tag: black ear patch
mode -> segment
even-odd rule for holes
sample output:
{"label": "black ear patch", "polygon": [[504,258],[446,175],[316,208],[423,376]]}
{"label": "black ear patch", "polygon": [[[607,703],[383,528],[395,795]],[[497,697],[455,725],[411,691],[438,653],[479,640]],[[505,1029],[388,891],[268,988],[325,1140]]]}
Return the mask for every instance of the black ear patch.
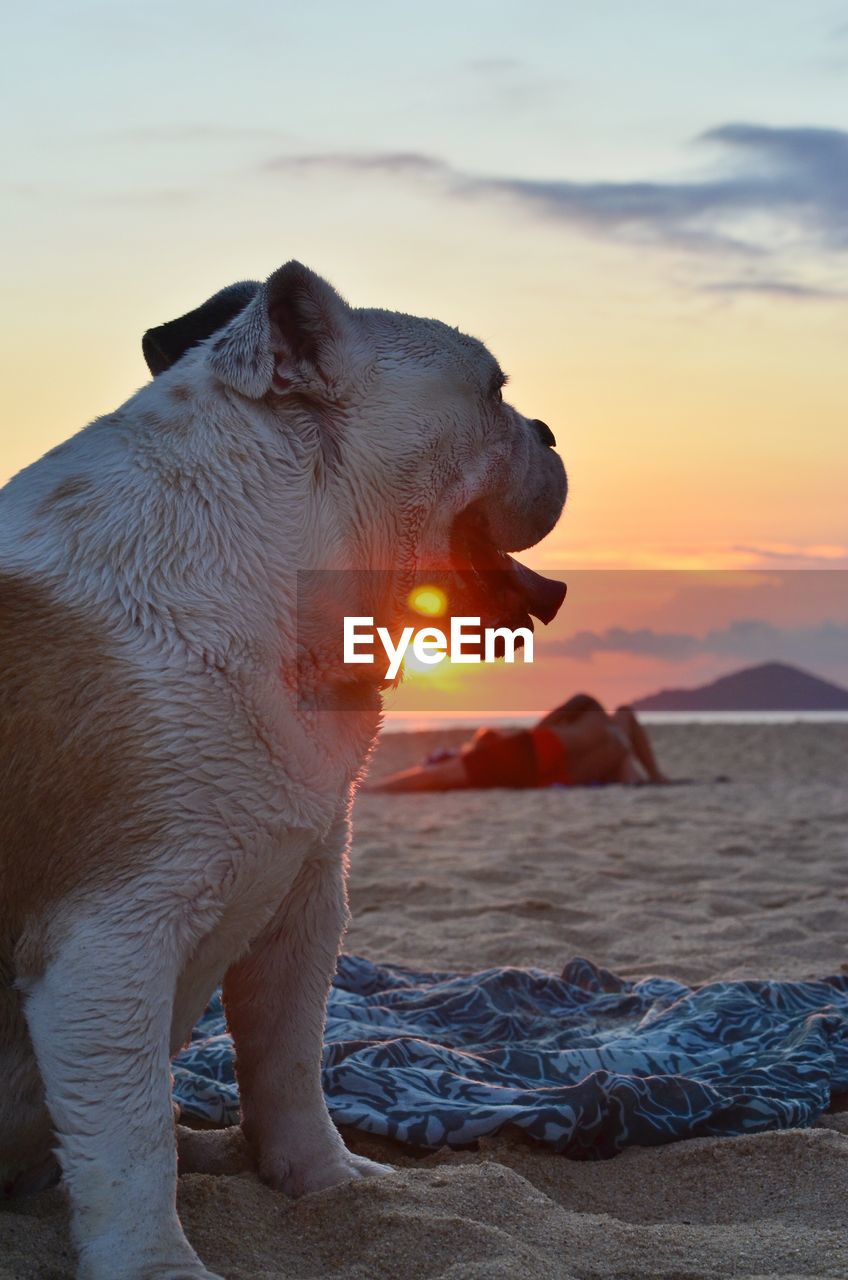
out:
{"label": "black ear patch", "polygon": [[172,367],[186,352],[214,334],[241,313],[262,287],[258,282],[244,281],[225,287],[196,309],[179,318],[150,329],[142,337],[142,349],[145,360],[154,377]]}

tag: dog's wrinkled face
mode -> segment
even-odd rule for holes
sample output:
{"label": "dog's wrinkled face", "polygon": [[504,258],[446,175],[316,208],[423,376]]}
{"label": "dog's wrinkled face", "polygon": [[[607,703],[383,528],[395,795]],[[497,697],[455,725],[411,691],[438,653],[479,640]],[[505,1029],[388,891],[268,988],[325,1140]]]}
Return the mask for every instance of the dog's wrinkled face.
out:
{"label": "dog's wrinkled face", "polygon": [[439,322],[386,311],[350,308],[326,282],[298,263],[288,263],[263,284],[233,285],[190,315],[145,335],[145,353],[155,373],[204,339],[204,358],[217,378],[232,391],[273,411],[283,430],[293,430],[320,455],[321,507],[327,510],[348,553],[347,567],[408,573],[450,570],[455,577],[451,611],[479,614],[490,625],[527,626],[530,615],[549,622],[563,601],[564,587],[532,573],[505,553],[534,545],[554,527],[566,499],[566,475],[547,426],[524,417],[504,400],[505,376],[483,344]]}
{"label": "dog's wrinkled face", "polygon": [[552,530],[564,506],[567,485],[564,467],[553,449],[554,437],[544,423],[524,417],[503,398],[506,378],[497,361],[481,342],[441,323],[382,311],[355,312],[376,353],[369,392],[369,416],[374,426],[361,438],[369,450],[380,451],[380,435],[390,431],[393,444],[386,481],[400,494],[410,494],[413,501],[428,500],[416,533],[415,564],[420,571],[448,566],[461,576],[450,593],[454,612],[479,614],[493,625],[527,625],[530,614],[546,622],[554,616],[562,600],[563,588],[530,572],[505,553],[530,547]]}

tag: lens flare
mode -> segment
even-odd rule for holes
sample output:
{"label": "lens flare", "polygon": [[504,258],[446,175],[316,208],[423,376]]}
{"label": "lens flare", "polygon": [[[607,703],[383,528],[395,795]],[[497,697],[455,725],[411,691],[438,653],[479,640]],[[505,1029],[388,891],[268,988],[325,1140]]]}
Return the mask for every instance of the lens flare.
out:
{"label": "lens flare", "polygon": [[421,615],[429,617],[436,617],[444,615],[447,610],[447,596],[439,587],[431,585],[423,585],[413,589],[408,596],[408,603],[411,609]]}

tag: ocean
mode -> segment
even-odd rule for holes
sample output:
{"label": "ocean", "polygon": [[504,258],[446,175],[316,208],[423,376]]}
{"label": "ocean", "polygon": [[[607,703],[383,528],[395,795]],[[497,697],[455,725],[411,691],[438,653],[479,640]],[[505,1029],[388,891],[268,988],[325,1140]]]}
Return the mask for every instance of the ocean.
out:
{"label": "ocean", "polygon": [[[647,725],[672,724],[743,724],[848,723],[848,711],[740,711],[694,712],[639,712],[639,719]],[[444,729],[474,728],[484,724],[517,727],[527,727],[537,722],[546,713],[542,711],[520,714],[508,713],[469,711],[422,714],[386,713],[384,733],[429,731]]]}

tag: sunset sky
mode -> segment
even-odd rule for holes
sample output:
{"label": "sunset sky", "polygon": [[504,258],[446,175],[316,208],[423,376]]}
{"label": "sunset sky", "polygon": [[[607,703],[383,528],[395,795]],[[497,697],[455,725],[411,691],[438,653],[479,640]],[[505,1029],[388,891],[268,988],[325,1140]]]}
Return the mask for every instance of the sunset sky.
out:
{"label": "sunset sky", "polygon": [[145,379],[139,335],[234,279],[265,276],[285,259],[298,257],[328,277],[351,302],[435,315],[486,340],[510,374],[509,395],[521,410],[553,426],[572,479],[570,506],[556,532],[527,558],[548,568],[847,568],[846,346],[848,334],[848,6],[831,0],[667,0],[574,2],[433,0],[427,6],[319,1],[304,7],[257,2],[34,2],[5,16],[4,117],[7,133],[3,199],[6,319],[0,476],[6,477],[98,413],[114,408]]}

